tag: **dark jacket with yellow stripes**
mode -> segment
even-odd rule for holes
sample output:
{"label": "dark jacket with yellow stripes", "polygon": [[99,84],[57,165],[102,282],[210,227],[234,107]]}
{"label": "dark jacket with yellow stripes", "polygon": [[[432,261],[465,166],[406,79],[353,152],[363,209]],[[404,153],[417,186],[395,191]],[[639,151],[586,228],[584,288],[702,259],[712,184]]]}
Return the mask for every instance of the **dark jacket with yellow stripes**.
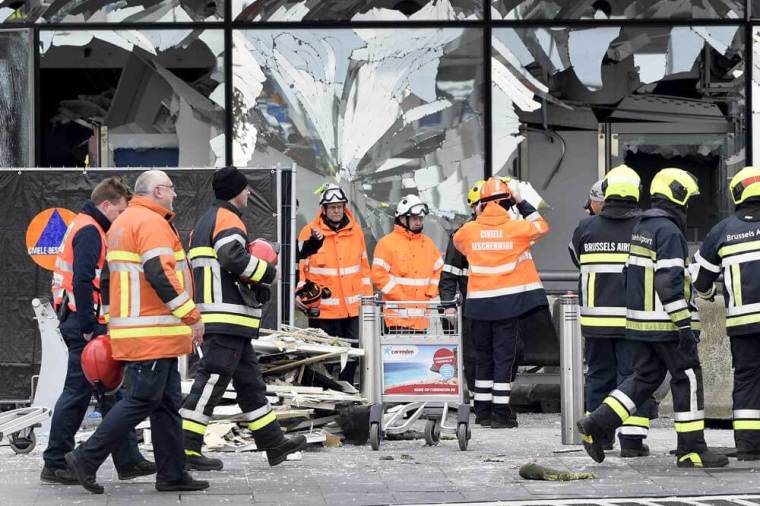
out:
{"label": "dark jacket with yellow stripes", "polygon": [[248,306],[240,290],[249,290],[239,282],[247,279],[247,284],[270,283],[276,278],[276,267],[251,255],[247,249],[247,230],[241,219],[241,212],[233,205],[225,201],[217,200],[199,220],[191,235],[189,257],[191,263],[195,288],[194,298],[200,310],[207,334],[226,334],[249,338],[257,337],[261,316],[261,308]]}
{"label": "dark jacket with yellow stripes", "polygon": [[705,239],[699,251],[695,254],[693,270],[696,274],[693,287],[700,293],[709,298],[715,292],[714,283],[722,271],[724,276],[723,293],[726,310],[726,326],[728,336],[735,336],[760,333],[760,244],[760,202],[746,202],[738,207],[734,216],[725,219],[713,227]]}
{"label": "dark jacket with yellow stripes", "polygon": [[626,339],[660,342],[678,341],[678,328],[692,328],[695,332],[700,329],[698,312],[693,302],[690,276],[686,267],[688,252],[687,242],[682,229],[685,225],[685,217],[680,215],[673,205],[655,198],[652,208],[642,214],[641,219],[632,232],[630,250],[626,268]]}
{"label": "dark jacket with yellow stripes", "polygon": [[468,277],[467,275],[468,267],[467,258],[461,253],[456,248],[453,241],[453,236],[461,227],[461,226],[450,234],[449,241],[445,254],[444,263],[440,277],[439,284],[439,292],[441,301],[450,301],[455,299],[458,290],[463,299],[466,298]]}
{"label": "dark jacket with yellow stripes", "polygon": [[591,338],[621,338],[625,336],[626,320],[625,280],[624,270],[628,256],[632,231],[640,219],[642,212],[634,201],[609,199],[605,204],[600,214],[583,219],[574,232],[569,247],[571,259],[581,272],[579,284],[581,320],[583,336]]}

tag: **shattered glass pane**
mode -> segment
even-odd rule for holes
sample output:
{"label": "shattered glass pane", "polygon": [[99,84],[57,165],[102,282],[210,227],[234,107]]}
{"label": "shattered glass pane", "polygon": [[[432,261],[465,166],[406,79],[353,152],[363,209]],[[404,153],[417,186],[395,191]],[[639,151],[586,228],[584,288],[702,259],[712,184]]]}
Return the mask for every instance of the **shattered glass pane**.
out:
{"label": "shattered glass pane", "polygon": [[[744,163],[745,116],[744,43],[743,31],[736,25],[709,26],[637,26],[494,28],[492,41],[493,167],[496,174],[511,174],[531,182],[553,209],[545,213],[554,230],[573,230],[584,213],[582,208],[590,186],[612,167],[624,163],[639,171],[646,189],[656,171],[669,166],[689,169],[699,177],[702,194],[690,208],[688,237],[692,241],[701,240],[712,225],[728,213],[726,182]],[[567,237],[551,234],[534,248],[538,265],[543,272],[570,272],[574,269],[562,252]],[[760,104],[760,83],[753,87]],[[649,205],[645,196],[642,206]]]}
{"label": "shattered glass pane", "polygon": [[40,67],[42,142],[42,166],[159,166],[210,167],[225,165],[224,101],[224,36],[221,30],[189,30],[45,31],[40,32]]}
{"label": "shattered glass pane", "polygon": [[300,0],[244,0],[233,4],[233,15],[236,20],[249,21],[334,21],[340,20],[371,21],[474,20],[483,19],[484,9],[484,0]]}
{"label": "shattered glass pane", "polygon": [[426,221],[426,230],[443,249],[448,239],[446,231],[470,212],[465,202],[468,187],[483,176],[482,32],[478,29],[355,29],[274,31],[250,30],[234,32],[233,156],[235,165],[256,167],[297,166],[299,226],[312,219],[318,207],[314,189],[327,181],[337,181],[347,193],[364,226],[371,252],[375,240],[391,230],[394,208],[402,195],[419,194],[432,210]]}
{"label": "shattered glass pane", "polygon": [[8,23],[21,22],[60,23],[100,23],[205,22],[222,21],[224,17],[224,0],[45,0],[0,0],[0,22]]}
{"label": "shattered glass pane", "polygon": [[492,12],[492,19],[529,20],[549,19],[566,20],[589,19],[605,20],[612,19],[733,19],[740,20],[745,16],[745,2],[741,0],[574,0],[491,0]]}
{"label": "shattered glass pane", "polygon": [[3,126],[0,130],[0,167],[25,167],[30,165],[30,140],[32,136],[32,84],[31,31],[26,30],[0,31],[0,122]]}

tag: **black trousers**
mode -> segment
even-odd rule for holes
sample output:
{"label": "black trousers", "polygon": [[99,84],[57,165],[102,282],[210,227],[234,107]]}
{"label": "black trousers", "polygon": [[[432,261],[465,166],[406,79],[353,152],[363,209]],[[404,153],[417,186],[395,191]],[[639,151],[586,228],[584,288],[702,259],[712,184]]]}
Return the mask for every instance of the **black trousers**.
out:
{"label": "black trousers", "polygon": [[231,380],[237,396],[237,403],[243,412],[242,416],[252,431],[258,448],[267,448],[277,444],[283,437],[274,413],[265,395],[266,390],[258,360],[249,338],[222,334],[206,334],[202,348],[203,354],[190,392],[184,401],[181,410],[185,454],[200,454],[206,428],[213,414],[214,408],[219,404]]}
{"label": "black trousers", "polygon": [[678,456],[693,452],[701,453],[707,449],[704,437],[704,407],[702,373],[697,353],[686,355],[677,348],[677,342],[654,342],[630,341],[630,348],[634,356],[634,373],[625,380],[605,398],[600,406],[594,410],[591,416],[603,429],[612,432],[646,403],[665,378],[667,371],[671,374],[671,389],[674,411],[674,423],[677,434],[677,452]]}
{"label": "black trousers", "polygon": [[[350,317],[349,318],[335,319],[309,318],[309,327],[321,329],[331,336],[357,340],[357,343],[352,343],[352,347],[359,347],[359,317]],[[346,381],[355,385],[355,375],[357,364],[357,360],[349,360],[345,367],[338,375],[338,379]]]}
{"label": "black trousers", "polygon": [[181,402],[181,389],[177,358],[168,358],[150,361],[129,362],[127,366],[123,398],[115,404],[104,418],[97,430],[89,439],[73,452],[89,471],[95,472],[113,449],[146,417],[150,418],[151,432],[157,468],[157,481],[179,480],[183,477],[184,458],[182,447],[182,437],[181,420],[178,410]]}
{"label": "black trousers", "polygon": [[733,403],[734,434],[737,451],[749,453],[760,453],[760,334],[731,337],[730,341],[734,372]]}
{"label": "black trousers", "polygon": [[[634,373],[634,362],[637,351],[633,341],[627,340],[621,337],[613,338],[585,337],[585,356],[587,368],[585,387],[585,408],[589,413],[600,406],[607,395]],[[636,409],[636,413],[626,420],[620,430],[620,439],[643,439],[648,435],[649,421],[657,417],[657,404],[653,397]]]}
{"label": "black trousers", "polygon": [[493,321],[472,320],[471,330],[476,352],[476,370],[474,400],[474,408],[476,415],[480,418],[492,418],[502,422],[512,415],[510,404],[511,384],[515,375],[515,364],[518,343],[517,334],[518,319],[505,319]]}

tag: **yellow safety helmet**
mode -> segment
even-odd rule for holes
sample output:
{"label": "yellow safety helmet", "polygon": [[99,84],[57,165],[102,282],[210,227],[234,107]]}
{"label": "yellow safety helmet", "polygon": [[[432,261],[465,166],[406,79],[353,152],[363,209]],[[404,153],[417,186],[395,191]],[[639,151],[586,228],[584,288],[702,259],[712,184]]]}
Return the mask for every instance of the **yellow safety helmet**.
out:
{"label": "yellow safety helmet", "polygon": [[730,182],[729,187],[734,204],[738,205],[751,197],[760,197],[760,168],[750,166],[744,168],[735,175]]}
{"label": "yellow safety helmet", "polygon": [[485,180],[476,181],[469,191],[467,197],[467,203],[469,207],[475,207],[479,203],[480,199],[480,191],[482,187],[485,183]]}
{"label": "yellow safety helmet", "polygon": [[612,169],[607,173],[602,182],[602,191],[605,199],[612,197],[627,198],[632,198],[638,202],[640,197],[640,193],[641,181],[639,175],[631,168],[623,164]]}
{"label": "yellow safety helmet", "polygon": [[682,206],[686,206],[689,199],[693,196],[699,194],[698,182],[695,176],[685,170],[674,168],[665,168],[656,173],[651,183],[650,190],[651,197],[659,196],[663,197],[672,202]]}

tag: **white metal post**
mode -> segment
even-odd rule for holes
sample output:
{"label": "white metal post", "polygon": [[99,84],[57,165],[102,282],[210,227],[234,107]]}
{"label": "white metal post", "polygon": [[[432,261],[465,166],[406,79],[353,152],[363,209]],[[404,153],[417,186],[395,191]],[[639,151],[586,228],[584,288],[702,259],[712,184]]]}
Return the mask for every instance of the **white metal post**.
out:
{"label": "white metal post", "polygon": [[562,445],[581,444],[580,435],[575,425],[576,421],[582,417],[584,412],[583,371],[583,363],[582,340],[579,316],[579,299],[577,294],[571,292],[560,297],[559,313],[560,339],[560,363],[561,423]]}

